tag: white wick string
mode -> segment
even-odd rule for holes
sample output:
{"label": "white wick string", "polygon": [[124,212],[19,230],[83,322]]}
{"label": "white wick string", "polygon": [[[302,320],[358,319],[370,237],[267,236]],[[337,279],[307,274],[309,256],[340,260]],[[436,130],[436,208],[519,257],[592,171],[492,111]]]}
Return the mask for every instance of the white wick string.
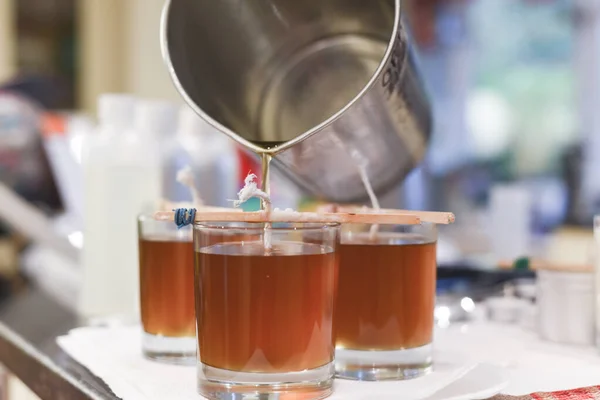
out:
{"label": "white wick string", "polygon": [[[272,207],[270,196],[259,188],[256,180],[257,176],[250,172],[244,181],[245,185],[238,193],[238,199],[232,201],[235,208],[239,207],[251,198],[255,197],[261,199],[264,210],[268,216],[271,213]],[[264,245],[266,250],[271,250],[272,248],[271,232],[269,228],[271,224],[267,224],[264,233]]]}
{"label": "white wick string", "polygon": [[[362,182],[366,189],[371,202],[372,208],[375,210],[381,210],[380,204],[375,194],[369,179],[367,171],[368,161],[363,157],[361,153],[354,149],[350,153],[351,156],[357,163],[358,170],[361,177]],[[371,225],[369,239],[373,241],[376,237],[379,229],[379,225]]]}
{"label": "white wick string", "polygon": [[195,206],[200,206],[204,204],[204,203],[200,195],[200,193],[195,184],[192,168],[188,165],[177,172],[176,177],[177,182],[189,188],[192,196],[192,204]]}
{"label": "white wick string", "polygon": [[[332,138],[336,144],[343,148],[350,156],[356,162],[358,171],[364,186],[370,199],[372,208],[375,210],[380,210],[380,204],[374,192],[367,173],[368,161],[356,148],[349,149],[347,145],[338,137],[340,136],[333,134]],[[370,240],[375,240],[380,226],[376,224],[371,226],[369,236]]]}

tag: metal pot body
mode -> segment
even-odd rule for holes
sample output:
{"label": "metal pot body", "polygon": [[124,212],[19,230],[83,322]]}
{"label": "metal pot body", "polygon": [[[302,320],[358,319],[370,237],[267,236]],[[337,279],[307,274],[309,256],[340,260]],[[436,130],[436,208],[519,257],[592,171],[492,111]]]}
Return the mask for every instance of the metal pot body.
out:
{"label": "metal pot body", "polygon": [[201,117],[251,151],[272,153],[277,167],[308,192],[324,199],[341,202],[364,200],[368,194],[360,178],[359,166],[364,169],[376,193],[380,194],[400,183],[424,156],[431,129],[430,108],[416,69],[401,20],[401,0],[168,0],[164,8],[161,26],[161,42],[164,58],[177,89],[187,102]]}

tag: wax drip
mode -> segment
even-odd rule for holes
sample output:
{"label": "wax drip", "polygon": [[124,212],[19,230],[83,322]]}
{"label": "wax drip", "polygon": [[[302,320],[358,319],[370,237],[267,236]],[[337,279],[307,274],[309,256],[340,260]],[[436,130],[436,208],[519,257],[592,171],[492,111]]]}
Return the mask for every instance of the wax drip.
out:
{"label": "wax drip", "polygon": [[[268,215],[271,213],[272,207],[270,196],[265,192],[258,188],[258,185],[256,181],[257,176],[250,172],[244,181],[245,185],[238,193],[238,199],[233,201],[234,207],[240,207],[245,202],[254,197],[261,199],[264,207],[264,212]],[[269,250],[272,249],[271,237],[271,233],[269,229],[265,229],[264,242],[265,249]]]}
{"label": "wax drip", "polygon": [[267,193],[258,188],[258,185],[256,181],[257,177],[254,173],[249,173],[244,182],[244,187],[237,193],[238,199],[236,200],[232,200],[234,207],[240,207],[243,203],[247,201],[251,198],[259,198],[264,202],[265,206],[265,211],[270,212],[271,206],[271,199]]}

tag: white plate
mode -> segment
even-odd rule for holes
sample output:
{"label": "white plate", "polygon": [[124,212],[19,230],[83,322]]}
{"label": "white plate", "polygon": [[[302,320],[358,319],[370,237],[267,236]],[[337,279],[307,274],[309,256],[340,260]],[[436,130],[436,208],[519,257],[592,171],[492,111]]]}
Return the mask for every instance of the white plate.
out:
{"label": "white plate", "polygon": [[329,398],[333,400],[400,400],[478,400],[490,398],[499,393],[507,386],[509,381],[507,371],[502,367],[489,364],[457,364],[451,365],[447,364],[439,367],[437,371],[418,379],[403,381],[369,382],[361,382],[341,380],[336,380],[334,394]]}
{"label": "white plate", "polygon": [[[201,398],[196,391],[196,369],[152,362],[142,358],[140,351],[140,328],[82,328],[72,331],[66,336],[57,339],[60,346],[74,358],[107,383],[118,397],[130,400],[137,399],[151,400],[180,399],[196,400]],[[372,382],[361,382],[337,380],[334,385],[334,394],[327,400],[476,400],[488,398],[500,392],[508,383],[507,373],[503,368],[487,364],[481,364],[468,358],[467,354],[477,354],[477,352],[464,351],[460,353],[439,349],[434,351],[435,371],[422,378],[404,381]]]}
{"label": "white plate", "polygon": [[329,399],[334,400],[393,400],[422,400],[429,397],[462,378],[478,366],[479,364],[459,353],[439,350],[434,352],[435,367],[432,373],[420,378],[402,381],[362,382],[337,379],[334,385],[334,393]]}
{"label": "white plate", "polygon": [[509,380],[508,372],[502,367],[490,364],[481,363],[463,377],[447,386],[438,392],[423,400],[479,400],[488,399],[498,394],[509,385]]}

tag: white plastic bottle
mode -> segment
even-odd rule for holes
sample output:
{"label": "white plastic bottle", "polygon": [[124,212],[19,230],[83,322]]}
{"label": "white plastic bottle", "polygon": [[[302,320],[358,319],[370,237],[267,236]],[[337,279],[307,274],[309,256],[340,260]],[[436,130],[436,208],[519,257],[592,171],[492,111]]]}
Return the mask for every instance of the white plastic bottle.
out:
{"label": "white plastic bottle", "polygon": [[159,100],[140,100],[137,106],[136,119],[134,122],[136,131],[141,133],[147,138],[152,138],[158,141],[162,149],[165,141],[170,141],[177,131],[178,115],[178,108],[170,102]]}
{"label": "white plastic bottle", "polygon": [[94,121],[86,115],[80,114],[74,114],[69,117],[67,125],[67,132],[66,132],[69,143],[70,150],[78,165],[82,164],[83,145],[85,141],[93,132],[96,127]]}
{"label": "white plastic bottle", "polygon": [[165,196],[170,200],[180,202],[191,202],[190,190],[176,180],[177,172],[187,166],[191,167],[196,185],[205,204],[212,206],[232,206],[228,199],[234,199],[238,189],[237,152],[233,141],[220,133],[194,113],[189,107],[185,106],[180,109],[177,135],[173,137],[166,148],[166,162],[164,175],[165,189]]}
{"label": "white plastic bottle", "polygon": [[126,95],[109,94],[99,98],[99,127],[87,143],[84,152],[84,254],[83,258],[84,278],[80,304],[80,311],[84,317],[93,318],[120,317],[128,321],[139,319],[138,249],[136,219],[139,213],[156,202],[161,195],[161,161],[158,141],[152,134],[134,128],[134,119],[139,123],[149,116],[145,107],[136,108],[136,99]]}

